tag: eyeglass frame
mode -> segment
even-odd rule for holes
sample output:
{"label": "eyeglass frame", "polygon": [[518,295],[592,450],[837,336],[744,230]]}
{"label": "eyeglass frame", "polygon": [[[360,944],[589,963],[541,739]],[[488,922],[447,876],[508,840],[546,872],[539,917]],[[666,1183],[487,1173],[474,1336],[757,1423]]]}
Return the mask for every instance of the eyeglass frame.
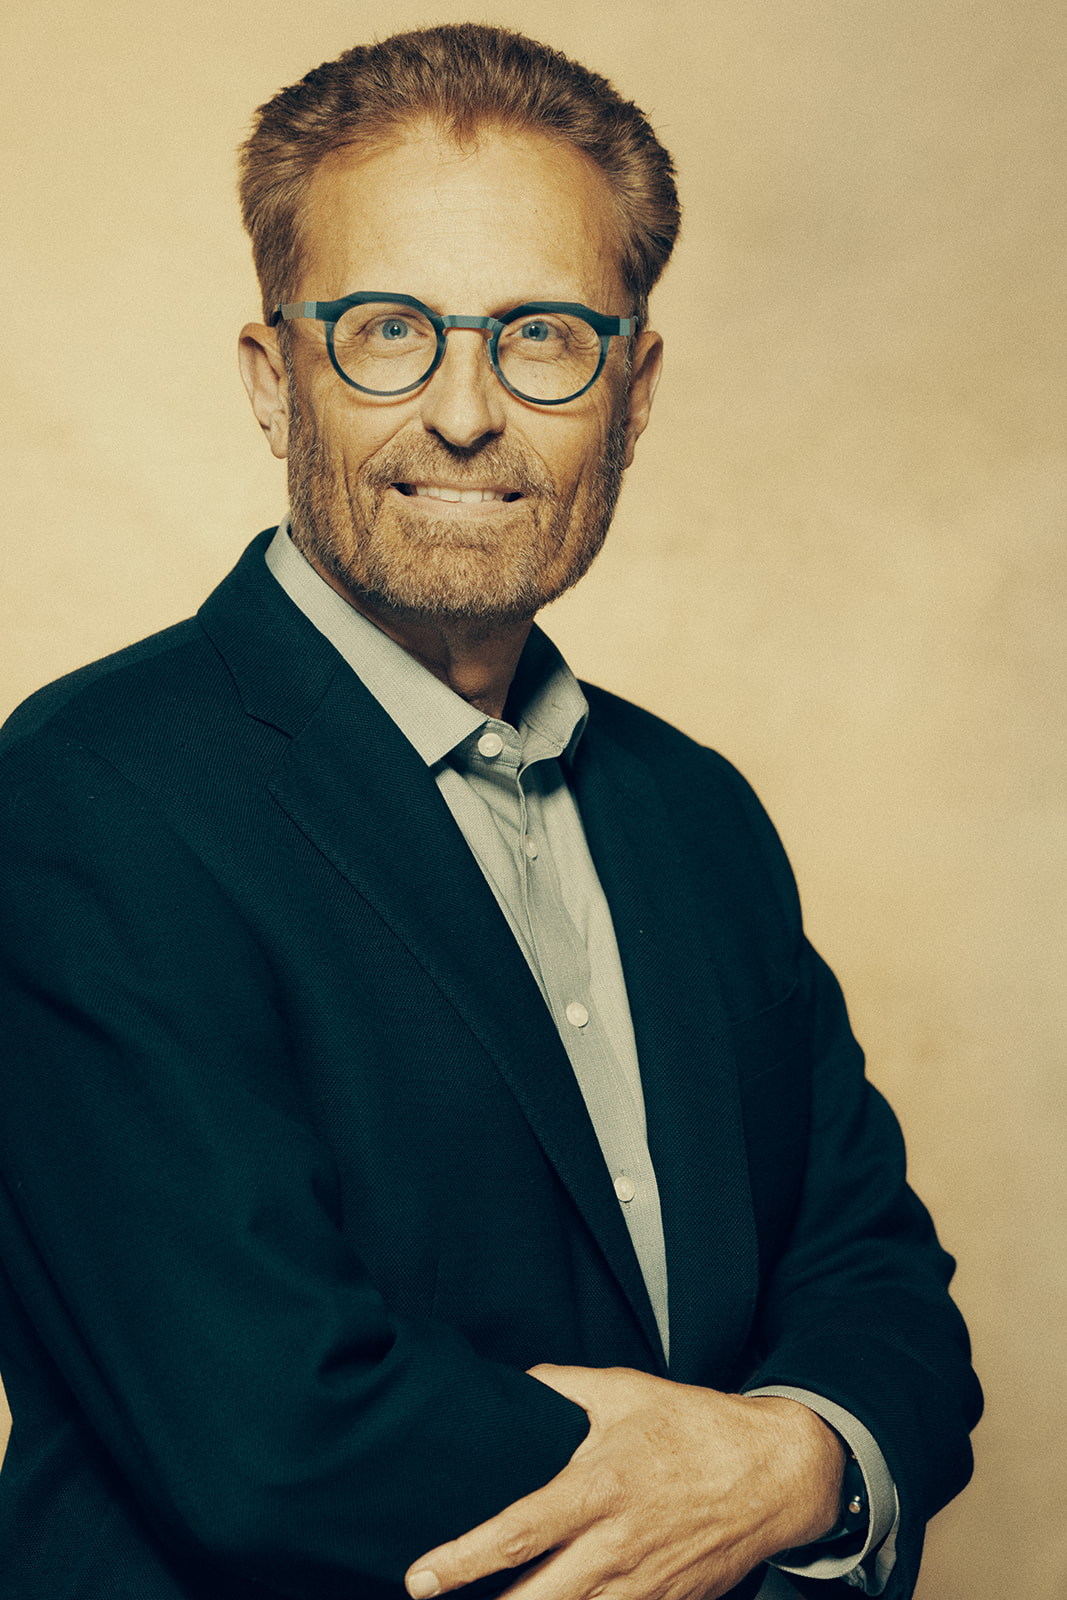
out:
{"label": "eyeglass frame", "polygon": [[[374,291],[357,291],[338,300],[298,302],[278,305],[271,320],[272,328],[281,321],[318,320],[325,325],[328,354],[335,371],[347,385],[375,398],[394,399],[423,387],[438,370],[446,352],[446,332],[453,328],[491,332],[486,346],[495,375],[508,392],[527,403],[545,407],[569,403],[587,392],[599,378],[606,363],[611,337],[628,337],[637,331],[637,319],[606,316],[578,303],[544,301],[523,303],[501,317],[457,315],[441,316],[412,296]],[[367,388],[348,376],[339,363],[334,350],[334,330],[344,313],[355,306],[375,302],[410,308],[422,313],[436,331],[436,352],[430,367],[420,379],[395,391],[378,391]],[[548,400],[526,395],[507,382],[497,361],[500,335],[518,318],[540,312],[576,315],[586,322],[598,336],[600,348],[599,360],[592,376],[577,392],[559,399]]]}

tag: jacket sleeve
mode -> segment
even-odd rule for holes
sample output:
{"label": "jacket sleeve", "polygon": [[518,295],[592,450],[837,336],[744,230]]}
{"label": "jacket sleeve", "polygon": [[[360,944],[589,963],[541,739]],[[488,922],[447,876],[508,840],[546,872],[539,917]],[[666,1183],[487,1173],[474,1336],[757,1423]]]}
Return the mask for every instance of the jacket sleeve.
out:
{"label": "jacket sleeve", "polygon": [[17,745],[6,755],[0,818],[0,1011],[4,1019],[5,1084],[0,1153],[0,1250],[18,1298],[92,1429],[163,1549],[295,1600],[395,1596],[404,1568],[423,1550],[479,1522],[558,1473],[587,1432],[585,1412],[521,1371],[484,1359],[445,1325],[394,1318],[344,1236],[331,1157],[316,1137],[292,1074],[276,981],[251,930],[181,837],[106,762],[73,747],[45,756],[32,745]]}
{"label": "jacket sleeve", "polygon": [[[900,1600],[913,1592],[926,1522],[964,1487],[973,1469],[969,1435],[982,1410],[981,1392],[970,1364],[969,1340],[963,1320],[947,1292],[955,1264],[939,1243],[930,1216],[908,1185],[903,1137],[893,1111],[865,1074],[864,1056],[851,1030],[843,995],[833,974],[803,936],[797,894],[781,845],[754,796],[738,778],[753,835],[773,878],[793,951],[798,1007],[808,1063],[807,1148],[799,1195],[786,1238],[763,1277],[754,1326],[754,1364],[744,1388],[804,1388],[840,1406],[863,1424],[879,1445],[901,1500],[895,1564],[885,1592],[886,1600]],[[811,1594],[826,1594],[826,1586],[812,1582]],[[752,1108],[754,1143],[759,1107]]]}

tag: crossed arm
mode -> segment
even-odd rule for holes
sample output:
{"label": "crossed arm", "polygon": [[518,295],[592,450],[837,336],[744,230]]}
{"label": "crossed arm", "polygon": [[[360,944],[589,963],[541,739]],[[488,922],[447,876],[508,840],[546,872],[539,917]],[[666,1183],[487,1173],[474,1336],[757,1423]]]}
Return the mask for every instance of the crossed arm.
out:
{"label": "crossed arm", "polygon": [[776,1552],[820,1538],[836,1521],[844,1461],[843,1445],[833,1430],[803,1404],[789,1399],[738,1396],[680,1384],[621,1367],[607,1370],[542,1365],[530,1374],[586,1409],[591,1429],[566,1468],[545,1486],[459,1538],[426,1553],[411,1566],[404,1581],[412,1600],[427,1600],[487,1575],[534,1563],[507,1591],[512,1600],[715,1600]]}

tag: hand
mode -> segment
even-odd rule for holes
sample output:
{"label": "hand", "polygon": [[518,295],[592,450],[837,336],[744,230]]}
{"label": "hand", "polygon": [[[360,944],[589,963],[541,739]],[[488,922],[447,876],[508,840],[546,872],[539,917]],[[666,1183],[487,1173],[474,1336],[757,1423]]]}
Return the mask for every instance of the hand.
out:
{"label": "hand", "polygon": [[490,1574],[543,1558],[505,1592],[509,1600],[716,1600],[768,1556],[822,1536],[836,1521],[844,1462],[842,1441],[817,1415],[799,1402],[771,1397],[745,1397],[679,1384],[628,1369],[597,1369],[541,1365],[529,1374],[582,1406],[590,1416],[590,1432],[562,1472],[544,1486],[466,1534],[425,1554],[410,1567],[405,1580],[412,1600],[425,1600]]}

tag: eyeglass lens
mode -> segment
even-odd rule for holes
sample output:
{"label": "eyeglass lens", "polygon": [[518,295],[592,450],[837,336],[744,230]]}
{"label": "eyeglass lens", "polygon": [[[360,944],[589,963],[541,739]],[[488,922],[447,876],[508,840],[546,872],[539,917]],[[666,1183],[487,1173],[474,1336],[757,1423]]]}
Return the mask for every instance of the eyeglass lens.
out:
{"label": "eyeglass lens", "polygon": [[[420,382],[431,370],[437,353],[437,334],[432,324],[419,312],[408,307],[373,301],[348,308],[334,327],[334,356],[345,375],[362,388],[378,394],[396,394]],[[497,362],[505,383],[519,395],[537,401],[559,401],[577,394],[592,380],[600,360],[600,339],[594,329],[580,317],[569,314],[535,312],[507,325],[498,336]]]}

